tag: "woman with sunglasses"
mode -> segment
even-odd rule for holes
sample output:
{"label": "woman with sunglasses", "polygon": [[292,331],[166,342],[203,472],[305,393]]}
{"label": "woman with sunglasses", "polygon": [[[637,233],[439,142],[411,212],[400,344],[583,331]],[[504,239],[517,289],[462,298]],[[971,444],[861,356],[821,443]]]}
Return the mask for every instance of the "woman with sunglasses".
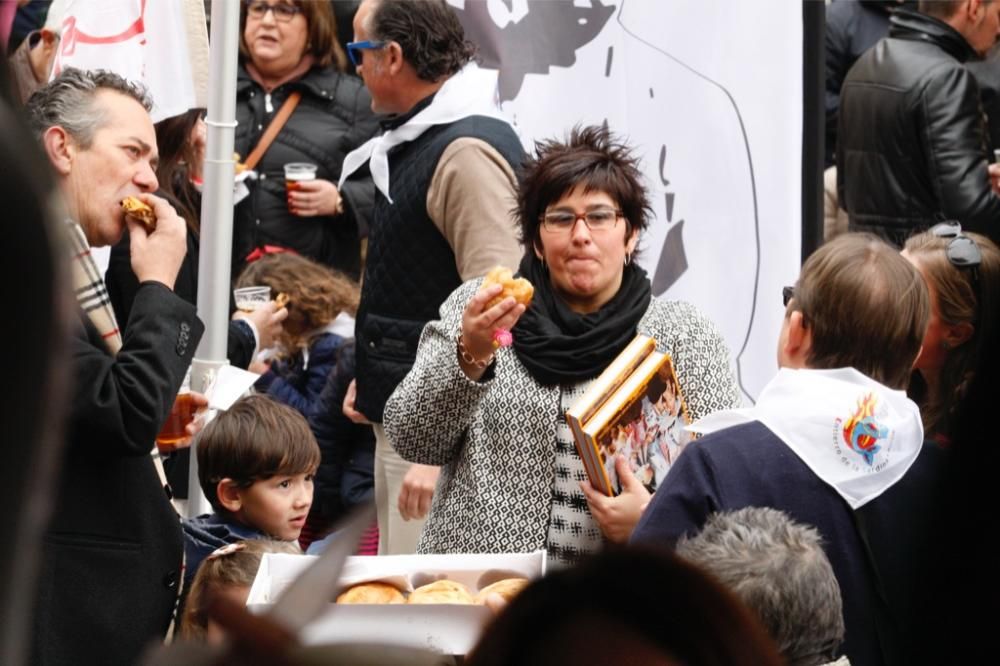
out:
{"label": "woman with sunglasses", "polygon": [[[481,279],[471,280],[454,291],[441,308],[441,319],[427,323],[420,340],[414,367],[387,401],[383,420],[387,435],[402,458],[443,468],[418,546],[418,552],[523,552],[546,548],[551,562],[564,565],[600,548],[606,540],[626,541],[650,495],[628,471],[627,460],[617,461],[625,490],[614,499],[591,489],[563,414],[639,332],[655,338],[658,350],[670,353],[692,418],[740,404],[726,344],[713,324],[690,304],[655,299],[646,273],[634,260],[640,234],[651,221],[648,195],[632,151],[600,126],[573,130],[566,142],[550,141],[537,144],[537,156],[526,163],[516,209],[525,251],[519,273],[534,285],[535,295],[527,309],[512,298],[488,305],[502,291],[498,284],[481,290]],[[504,343],[509,331],[511,347],[495,349],[493,342]]]}
{"label": "woman with sunglasses", "polygon": [[940,444],[947,445],[953,433],[953,417],[980,362],[984,345],[995,339],[1000,321],[1000,251],[994,243],[982,235],[963,231],[958,223],[942,223],[907,240],[903,254],[922,274],[929,288],[932,313],[921,351],[916,362],[908,394],[920,407],[926,435]]}
{"label": "woman with sunglasses", "polygon": [[[345,73],[347,58],[337,41],[336,23],[330,2],[295,0],[248,0],[242,4],[240,51],[237,86],[235,150],[246,160],[293,91],[302,97],[255,168],[260,177],[250,184],[251,194],[237,205],[234,223],[233,275],[238,275],[247,258],[266,246],[280,246],[358,278],[361,264],[361,238],[373,200],[373,186],[363,179],[346,183],[341,191],[336,186],[344,156],[370,138],[377,131],[377,122],[370,109],[370,97],[359,79]],[[310,163],[317,166],[316,180],[298,182],[295,191],[286,190],[283,165],[290,163]]]}

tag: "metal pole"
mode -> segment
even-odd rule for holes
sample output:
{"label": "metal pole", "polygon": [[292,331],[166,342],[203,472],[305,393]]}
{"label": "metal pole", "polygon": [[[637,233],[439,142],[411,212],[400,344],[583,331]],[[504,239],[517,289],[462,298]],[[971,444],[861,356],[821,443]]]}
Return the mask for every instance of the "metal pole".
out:
{"label": "metal pole", "polygon": [[[236,2],[212,2],[207,117],[207,137],[200,233],[199,282],[197,296],[198,314],[206,326],[206,332],[198,348],[192,367],[191,387],[197,391],[204,391],[219,367],[228,364],[227,350],[231,273],[234,168],[233,151],[235,130],[236,80],[239,32],[239,7]],[[199,486],[196,454],[197,436],[191,450],[189,477],[189,497],[186,514],[191,517],[211,510]]]}

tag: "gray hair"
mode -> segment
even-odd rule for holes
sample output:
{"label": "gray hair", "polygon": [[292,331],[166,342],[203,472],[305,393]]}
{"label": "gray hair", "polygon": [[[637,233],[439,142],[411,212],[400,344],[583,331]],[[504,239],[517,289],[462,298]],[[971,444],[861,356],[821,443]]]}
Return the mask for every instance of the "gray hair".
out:
{"label": "gray hair", "polygon": [[845,631],[839,585],[822,547],[822,539],[815,528],[796,523],[781,511],[767,508],[748,507],[737,511],[713,514],[698,536],[681,540],[675,549],[679,556],[705,569],[731,590],[758,615],[790,666],[808,666],[831,661],[843,640]]}
{"label": "gray hair", "polygon": [[27,115],[33,132],[38,140],[51,127],[60,126],[84,148],[89,148],[95,133],[105,123],[104,112],[93,103],[98,92],[105,90],[114,91],[134,99],[149,113],[154,103],[144,85],[129,81],[115,73],[104,70],[83,70],[70,67],[62,71],[58,77],[33,93],[26,104]]}

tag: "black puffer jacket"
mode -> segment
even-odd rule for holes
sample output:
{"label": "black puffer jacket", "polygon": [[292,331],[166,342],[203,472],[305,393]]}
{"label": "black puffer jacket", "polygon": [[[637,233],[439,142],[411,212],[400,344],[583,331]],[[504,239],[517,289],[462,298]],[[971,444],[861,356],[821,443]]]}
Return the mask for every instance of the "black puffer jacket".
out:
{"label": "black puffer jacket", "polygon": [[903,9],[892,15],[890,35],[864,54],[849,72],[842,91],[837,155],[839,199],[849,215],[852,230],[870,230],[900,245],[914,231],[924,229],[943,219],[958,219],[966,228],[1000,238],[1000,199],[992,191],[988,175],[986,133],[976,81],[962,63],[977,54],[956,30],[934,18]]}
{"label": "black puffer jacket", "polygon": [[367,230],[374,192],[370,179],[356,178],[345,184],[341,193],[345,204],[345,214],[334,217],[298,217],[288,212],[283,170],[284,164],[292,162],[311,162],[318,166],[317,177],[336,183],[346,154],[372,137],[378,128],[377,120],[370,110],[371,98],[359,79],[328,68],[314,67],[298,80],[281,85],[268,95],[241,65],[238,71],[235,148],[244,160],[256,145],[272,118],[292,91],[300,89],[303,98],[255,169],[261,175],[256,182],[250,181],[251,195],[237,205],[234,218],[233,245],[233,278],[239,274],[248,253],[266,244],[288,247],[305,256],[345,272],[356,279],[360,276],[360,239]]}

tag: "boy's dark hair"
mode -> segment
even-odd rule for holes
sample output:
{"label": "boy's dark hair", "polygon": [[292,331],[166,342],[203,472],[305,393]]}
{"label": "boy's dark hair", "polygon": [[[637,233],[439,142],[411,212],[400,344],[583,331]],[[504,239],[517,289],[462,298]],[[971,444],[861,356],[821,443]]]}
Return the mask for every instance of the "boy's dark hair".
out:
{"label": "boy's dark hair", "polygon": [[414,69],[418,77],[425,81],[436,82],[461,70],[475,55],[476,48],[465,36],[464,30],[456,14],[444,0],[382,0],[376,4],[368,18],[368,27],[373,39],[399,43],[404,58]]}
{"label": "boy's dark hair", "polygon": [[540,245],[541,218],[548,207],[576,188],[581,187],[586,192],[604,192],[612,198],[621,210],[627,224],[626,243],[634,231],[647,229],[652,215],[648,195],[639,166],[639,161],[632,148],[618,138],[605,126],[575,126],[565,141],[547,140],[536,142],[535,148],[537,156],[526,160],[519,189],[516,213],[519,221],[521,242],[529,250],[535,245]]}
{"label": "boy's dark hair", "polygon": [[314,472],[320,461],[320,450],[306,420],[299,412],[264,395],[252,395],[239,400],[229,409],[218,414],[214,420],[205,427],[198,439],[197,452],[199,481],[203,492],[217,513],[224,513],[225,509],[219,504],[216,492],[217,483],[226,478],[232,479],[241,487],[249,487],[256,481],[284,474],[297,474]]}

